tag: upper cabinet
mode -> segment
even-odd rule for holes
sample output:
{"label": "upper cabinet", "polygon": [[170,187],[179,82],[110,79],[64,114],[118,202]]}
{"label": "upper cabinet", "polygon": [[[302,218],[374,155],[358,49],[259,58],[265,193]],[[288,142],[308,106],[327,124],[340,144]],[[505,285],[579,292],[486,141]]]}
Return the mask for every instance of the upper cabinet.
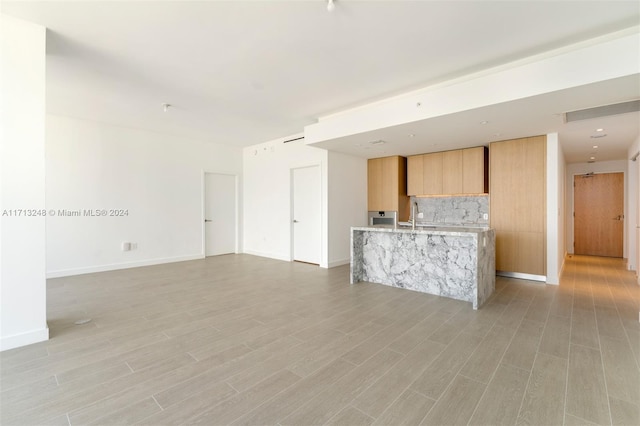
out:
{"label": "upper cabinet", "polygon": [[398,211],[398,220],[407,220],[409,213],[409,198],[407,195],[407,182],[406,178],[407,158],[398,156],[379,158],[368,160],[368,211]]}
{"label": "upper cabinet", "polygon": [[408,195],[414,196],[419,195],[431,195],[482,194],[488,192],[488,151],[485,146],[465,149],[419,155],[408,157],[407,168]]}

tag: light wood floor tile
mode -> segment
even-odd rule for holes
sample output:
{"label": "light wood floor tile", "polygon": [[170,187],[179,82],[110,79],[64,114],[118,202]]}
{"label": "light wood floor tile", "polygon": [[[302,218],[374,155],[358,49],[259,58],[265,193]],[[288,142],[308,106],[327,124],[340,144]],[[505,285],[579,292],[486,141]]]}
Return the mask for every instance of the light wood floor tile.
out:
{"label": "light wood floor tile", "polygon": [[309,400],[313,399],[316,395],[324,391],[342,378],[356,366],[342,359],[337,359],[313,374],[302,379],[286,390],[252,411],[247,413],[233,423],[236,424],[248,425],[263,424],[274,424],[292,413]]}
{"label": "light wood floor tile", "polygon": [[395,351],[405,354],[409,353],[417,345],[429,337],[445,322],[453,315],[449,313],[434,313],[423,320],[391,342],[389,348]]}
{"label": "light wood floor tile", "polygon": [[513,328],[518,328],[527,312],[529,306],[531,302],[529,301],[524,301],[516,299],[506,307],[503,313],[500,317],[496,322],[496,325]]}
{"label": "light wood floor tile", "polygon": [[408,389],[397,398],[378,418],[373,424],[378,426],[389,425],[416,425],[420,423],[435,404],[435,400],[426,397],[414,391]]}
{"label": "light wood floor tile", "polygon": [[469,325],[472,319],[472,313],[465,311],[460,311],[446,321],[429,336],[429,340],[445,344],[451,343],[456,337],[460,333]]}
{"label": "light wood floor tile", "polygon": [[577,417],[567,413],[565,413],[564,422],[564,426],[597,426],[597,424],[588,421]]}
{"label": "light wood floor tile", "polygon": [[412,309],[400,315],[398,320],[389,326],[376,333],[366,340],[342,356],[348,361],[359,365],[369,358],[373,354],[385,347],[391,341],[421,320],[424,316],[423,306],[426,300]]}
{"label": "light wood floor tile", "polygon": [[637,363],[640,366],[640,330],[631,330],[625,329],[628,338]]}
{"label": "light wood floor tile", "polygon": [[543,353],[556,356],[561,358],[568,359],[570,334],[571,328],[571,322],[570,318],[550,315],[545,327],[538,351]]}
{"label": "light wood floor tile", "polygon": [[362,393],[353,401],[353,405],[372,417],[376,418],[388,407],[393,403],[397,396],[403,393],[423,372],[440,353],[444,350],[445,346],[441,343],[425,340],[415,348],[399,362]]}
{"label": "light wood floor tile", "polygon": [[502,362],[530,371],[533,365],[540,341],[544,328],[544,324],[536,321],[529,321],[523,320],[511,342],[503,358]]}
{"label": "light wood floor tile", "polygon": [[2,403],[2,417],[15,416],[31,408],[35,405],[37,406],[45,403],[52,398],[59,396],[62,392],[55,377],[51,376],[40,381],[24,385],[24,386],[4,391],[0,395]]}
{"label": "light wood floor tile", "polygon": [[348,406],[333,417],[326,425],[331,426],[367,426],[373,423],[374,419],[368,416],[355,408],[351,406]]}
{"label": "light wood floor tile", "polygon": [[421,425],[467,425],[473,413],[485,390],[486,385],[459,375],[454,379],[449,387],[430,411],[426,418],[422,421]]}
{"label": "light wood floor tile", "polygon": [[133,424],[140,420],[153,414],[161,411],[161,409],[155,401],[151,397],[130,405],[116,411],[106,416],[96,419],[89,424],[96,425]]}
{"label": "light wood floor tile", "polygon": [[292,385],[301,379],[300,377],[287,370],[283,370],[264,380],[254,387],[246,391],[230,397],[206,412],[188,421],[187,424],[200,424],[204,425],[219,424],[229,424],[242,415],[261,403],[266,401]]}
{"label": "light wood floor tile", "polygon": [[635,404],[627,401],[620,400],[616,398],[610,397],[609,399],[612,418],[612,424],[614,425],[635,426],[640,424],[640,403]]}
{"label": "light wood floor tile", "polygon": [[491,329],[460,371],[460,374],[466,377],[486,384],[490,381],[507,348],[515,332],[515,330],[497,326]]}
{"label": "light wood floor tile", "polygon": [[52,426],[70,426],[69,420],[67,415],[61,415],[54,418],[52,418],[42,422],[43,425]]}
{"label": "light wood floor tile", "polygon": [[386,372],[404,356],[388,349],[384,349],[347,374],[328,389],[317,395],[309,402],[278,423],[282,425],[307,425],[324,424],[334,415],[347,405],[365,389],[371,385],[378,377]]}
{"label": "light wood floor tile", "polygon": [[532,321],[546,322],[551,308],[552,300],[544,297],[535,297],[530,305],[524,318],[525,320]]}
{"label": "light wood floor tile", "polygon": [[553,425],[562,423],[564,416],[565,387],[567,371],[567,361],[556,357],[538,353],[527,386],[517,422],[517,424],[538,425]]}
{"label": "light wood floor tile", "polygon": [[188,398],[174,404],[153,415],[144,418],[136,423],[150,426],[159,425],[174,425],[183,424],[200,414],[217,405],[221,402],[239,393],[227,384],[223,382],[208,387],[204,390],[192,395]]}
{"label": "light wood floor tile", "polygon": [[530,374],[529,371],[508,365],[502,364],[498,368],[477,406],[475,411],[470,421],[470,425],[511,425],[515,424]]}
{"label": "light wood floor tile", "polygon": [[444,350],[427,368],[411,386],[412,389],[430,398],[437,400],[441,396],[462,367],[482,340],[482,337],[473,334],[461,333]]}
{"label": "light wood floor tile", "polygon": [[24,424],[39,424],[47,419],[67,413],[71,414],[106,398],[112,395],[118,394],[131,387],[194,362],[193,358],[186,355],[182,355],[151,366],[147,369],[103,383],[96,383],[93,387],[78,391],[72,390],[58,395],[49,399],[43,404],[31,407],[17,416],[6,420],[8,424],[19,421]]}
{"label": "light wood floor tile", "polygon": [[614,307],[608,307],[596,306],[595,310],[598,330],[598,334],[619,339],[626,339],[626,335],[616,308]]}
{"label": "light wood floor tile", "polygon": [[608,404],[601,354],[598,350],[578,345],[572,344],[570,348],[568,380],[567,381],[567,391],[566,412],[597,424],[609,424],[611,420]]}
{"label": "light wood floor tile", "polygon": [[623,400],[634,403],[640,402],[640,371],[636,362],[630,346],[626,339],[622,340],[612,338],[603,335],[600,337],[602,349],[601,350],[608,395]]}

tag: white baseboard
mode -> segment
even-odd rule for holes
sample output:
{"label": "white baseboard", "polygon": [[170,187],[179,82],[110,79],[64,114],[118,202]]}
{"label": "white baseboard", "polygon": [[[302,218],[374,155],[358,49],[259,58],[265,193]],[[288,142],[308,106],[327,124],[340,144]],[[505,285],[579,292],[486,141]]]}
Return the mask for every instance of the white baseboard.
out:
{"label": "white baseboard", "polygon": [[566,261],[567,255],[568,257],[568,252],[565,252],[563,257],[562,260],[562,264],[560,265],[559,272],[559,278],[561,278],[565,268]]}
{"label": "white baseboard", "polygon": [[343,259],[335,261],[329,262],[328,267],[329,268],[337,267],[340,266],[350,264],[350,260],[348,257],[347,259]]}
{"label": "white baseboard", "polygon": [[284,255],[271,253],[262,252],[251,250],[246,250],[245,248],[244,253],[246,254],[253,255],[261,257],[269,258],[277,260],[281,260],[283,261],[290,262],[291,260],[289,257]]}
{"label": "white baseboard", "polygon": [[28,332],[4,337],[0,338],[0,351],[4,351],[48,340],[49,338],[49,331],[48,327],[44,327],[46,328]]}
{"label": "white baseboard", "polygon": [[101,272],[139,267],[144,266],[148,266],[192,260],[203,259],[205,255],[199,254],[196,255],[181,256],[166,258],[160,258],[137,261],[103,265],[102,265],[62,270],[48,271],[46,275],[47,278],[55,278],[78,275],[99,272]]}

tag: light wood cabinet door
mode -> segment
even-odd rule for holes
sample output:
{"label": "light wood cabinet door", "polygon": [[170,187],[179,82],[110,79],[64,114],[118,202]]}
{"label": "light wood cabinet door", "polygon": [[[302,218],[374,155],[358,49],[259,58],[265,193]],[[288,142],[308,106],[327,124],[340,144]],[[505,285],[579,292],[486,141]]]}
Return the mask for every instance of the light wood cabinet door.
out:
{"label": "light wood cabinet door", "polygon": [[407,157],[407,192],[409,196],[422,195],[424,194],[423,155],[416,155]]}
{"label": "light wood cabinet door", "polygon": [[442,153],[442,194],[459,194],[463,193],[463,161],[462,150],[454,150],[452,151],[447,151]]}
{"label": "light wood cabinet door", "polygon": [[487,152],[485,147],[476,147],[462,150],[462,193],[467,194],[479,194],[486,193],[488,190]]}
{"label": "light wood cabinet door", "polygon": [[399,161],[399,157],[396,156],[381,158],[381,163],[382,175],[380,209],[378,210],[393,211],[398,211],[399,179],[398,180]]}
{"label": "light wood cabinet door", "polygon": [[368,160],[368,211],[398,211],[398,220],[403,221],[408,220],[409,210],[409,198],[407,195],[407,188],[406,175],[407,171],[406,158],[398,156],[379,158]]}
{"label": "light wood cabinet door", "polygon": [[368,160],[368,211],[378,211],[383,210],[382,207],[382,159],[380,158]]}
{"label": "light wood cabinet door", "polygon": [[443,194],[443,154],[440,152],[437,153],[423,154],[423,195],[439,195]]}
{"label": "light wood cabinet door", "polygon": [[496,270],[545,276],[546,269],[546,136],[540,136],[492,143],[489,151],[491,207],[491,226],[496,229]]}

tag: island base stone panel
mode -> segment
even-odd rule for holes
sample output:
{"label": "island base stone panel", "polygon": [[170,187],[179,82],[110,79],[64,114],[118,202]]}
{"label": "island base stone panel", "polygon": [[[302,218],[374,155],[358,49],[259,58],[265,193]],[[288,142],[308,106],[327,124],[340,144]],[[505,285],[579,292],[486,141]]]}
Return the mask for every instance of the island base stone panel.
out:
{"label": "island base stone panel", "polygon": [[491,296],[495,288],[495,238],[494,231],[486,228],[443,228],[414,230],[389,227],[352,227],[352,240],[351,283],[363,281],[382,284],[471,302],[475,310],[479,307]]}

